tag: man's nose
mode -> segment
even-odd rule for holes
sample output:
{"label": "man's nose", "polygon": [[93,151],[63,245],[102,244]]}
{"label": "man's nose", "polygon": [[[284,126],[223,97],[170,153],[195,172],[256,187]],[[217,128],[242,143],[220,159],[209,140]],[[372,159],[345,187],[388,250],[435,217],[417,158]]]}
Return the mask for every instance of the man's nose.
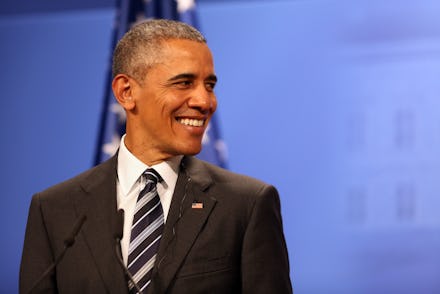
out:
{"label": "man's nose", "polygon": [[205,86],[206,85],[202,85],[196,88],[188,102],[189,107],[193,108],[197,108],[200,111],[204,113],[210,112],[214,112],[216,107],[216,100],[215,95],[212,91],[208,91]]}

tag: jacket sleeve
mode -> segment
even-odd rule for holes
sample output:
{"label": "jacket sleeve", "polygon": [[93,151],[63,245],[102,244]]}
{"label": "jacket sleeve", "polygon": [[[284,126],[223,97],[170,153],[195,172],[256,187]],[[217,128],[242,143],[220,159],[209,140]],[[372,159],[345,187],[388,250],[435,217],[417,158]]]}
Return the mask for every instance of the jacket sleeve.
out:
{"label": "jacket sleeve", "polygon": [[[19,285],[19,293],[24,294],[29,292],[35,283],[41,276],[45,270],[49,268],[54,259],[52,250],[45,225],[41,209],[40,199],[38,194],[35,194],[32,199],[29,211],[22,256],[20,268]],[[32,292],[33,293],[57,293],[55,278],[55,274],[52,272],[40,282],[36,286]]]}
{"label": "jacket sleeve", "polygon": [[277,190],[272,186],[264,186],[256,198],[245,234],[243,244],[241,265],[242,271],[242,293],[271,293],[284,294],[292,293],[292,289],[289,271],[289,262],[286,244],[284,236],[280,208],[280,203]]}

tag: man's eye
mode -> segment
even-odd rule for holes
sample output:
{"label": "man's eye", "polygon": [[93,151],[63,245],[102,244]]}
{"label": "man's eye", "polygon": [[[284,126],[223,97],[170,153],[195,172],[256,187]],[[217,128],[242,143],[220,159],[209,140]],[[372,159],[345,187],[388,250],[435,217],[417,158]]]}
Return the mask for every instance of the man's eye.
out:
{"label": "man's eye", "polygon": [[178,81],[180,82],[176,82],[175,85],[179,87],[188,87],[192,85],[192,81]]}
{"label": "man's eye", "polygon": [[204,85],[206,85],[206,89],[209,91],[213,91],[215,87],[216,83],[214,82],[208,82]]}

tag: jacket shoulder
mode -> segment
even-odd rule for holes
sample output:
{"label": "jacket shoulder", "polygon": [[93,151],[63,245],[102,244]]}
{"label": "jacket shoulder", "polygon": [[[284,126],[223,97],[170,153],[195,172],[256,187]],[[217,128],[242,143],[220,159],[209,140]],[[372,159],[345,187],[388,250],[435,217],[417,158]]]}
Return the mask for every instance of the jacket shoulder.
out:
{"label": "jacket shoulder", "polygon": [[116,159],[117,158],[113,157],[108,160],[89,169],[71,178],[51,186],[44,190],[37,193],[38,196],[44,199],[49,199],[53,197],[59,197],[62,195],[66,195],[77,191],[84,190],[88,190],[93,184],[101,182],[105,178],[112,177],[116,177]]}
{"label": "jacket shoulder", "polygon": [[270,189],[277,190],[272,185],[265,182],[261,180],[242,174],[230,171],[215,165],[199,159],[195,158],[190,158],[191,169],[196,173],[204,176],[205,177],[210,177],[214,185],[218,188],[226,189],[239,194],[247,194],[254,195],[265,189]]}

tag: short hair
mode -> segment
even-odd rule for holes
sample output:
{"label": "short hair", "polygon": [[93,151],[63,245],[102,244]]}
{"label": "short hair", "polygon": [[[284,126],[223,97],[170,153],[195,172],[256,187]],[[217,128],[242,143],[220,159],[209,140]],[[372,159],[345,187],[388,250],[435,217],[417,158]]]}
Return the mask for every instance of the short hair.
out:
{"label": "short hair", "polygon": [[162,42],[172,39],[183,39],[206,43],[206,39],[198,30],[191,26],[182,22],[162,19],[154,19],[141,22],[134,25],[119,41],[114,51],[113,55],[112,72],[113,78],[119,74],[126,74],[132,77],[141,83],[145,77],[149,68],[158,61],[161,52]]}

